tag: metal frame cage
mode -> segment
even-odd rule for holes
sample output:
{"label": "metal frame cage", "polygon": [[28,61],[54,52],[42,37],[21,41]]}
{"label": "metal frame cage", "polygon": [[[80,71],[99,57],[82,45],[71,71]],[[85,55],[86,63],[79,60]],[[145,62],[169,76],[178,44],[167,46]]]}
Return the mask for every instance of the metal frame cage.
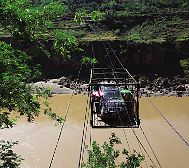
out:
{"label": "metal frame cage", "polygon": [[[128,74],[127,72],[120,68],[110,69],[112,68],[92,68],[91,73],[89,85],[89,89],[91,96],[90,100],[91,108],[91,124],[93,128],[112,127],[139,127],[140,123],[139,114],[139,86],[138,82],[135,81],[133,77]],[[124,94],[126,93],[121,93],[122,99],[121,103],[116,100],[113,101],[109,100],[104,101],[103,97],[98,99],[98,101],[94,99],[93,92],[96,90],[101,90],[102,87],[116,87],[119,91],[122,90],[127,89],[131,91],[130,93]],[[106,113],[103,110],[103,108],[107,110]]]}

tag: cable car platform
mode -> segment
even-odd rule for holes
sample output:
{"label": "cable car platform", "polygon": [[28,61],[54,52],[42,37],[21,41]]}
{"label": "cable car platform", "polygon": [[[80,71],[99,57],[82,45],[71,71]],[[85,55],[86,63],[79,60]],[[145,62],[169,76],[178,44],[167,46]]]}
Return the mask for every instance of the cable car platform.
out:
{"label": "cable car platform", "polygon": [[[117,128],[138,128],[140,124],[139,113],[139,104],[138,99],[139,85],[132,76],[128,75],[128,73],[119,68],[115,69],[112,73],[112,69],[108,68],[91,68],[91,76],[89,84],[89,90],[91,94],[90,102],[91,106],[91,124],[93,128],[104,128],[108,127]],[[119,74],[116,77],[115,74]]]}

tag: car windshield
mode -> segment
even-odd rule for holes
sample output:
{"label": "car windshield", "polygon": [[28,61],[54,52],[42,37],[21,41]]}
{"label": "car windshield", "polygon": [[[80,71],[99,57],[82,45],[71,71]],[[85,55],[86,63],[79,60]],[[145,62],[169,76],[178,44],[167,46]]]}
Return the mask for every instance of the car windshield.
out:
{"label": "car windshield", "polygon": [[106,92],[103,97],[105,98],[103,99],[122,99],[122,97],[119,91],[113,91],[109,92]]}

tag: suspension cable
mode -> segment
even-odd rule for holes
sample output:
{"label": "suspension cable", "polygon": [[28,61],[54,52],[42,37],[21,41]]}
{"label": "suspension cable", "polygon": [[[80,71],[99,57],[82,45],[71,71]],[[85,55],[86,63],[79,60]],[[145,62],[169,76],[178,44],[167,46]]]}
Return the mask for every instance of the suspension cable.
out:
{"label": "suspension cable", "polygon": [[[150,143],[148,142],[150,141],[147,141],[150,146],[151,150],[152,150],[155,157],[160,167],[161,167],[161,166],[152,148],[151,147]],[[134,130],[133,126],[132,126],[132,130],[136,138],[138,143],[141,143],[138,138]],[[125,69],[122,64],[121,62],[113,50],[112,47],[111,48],[114,53],[114,54],[118,60],[124,70],[125,70]],[[126,110],[131,124],[132,125],[132,124],[129,114],[128,115],[128,110]],[[137,81],[130,75],[130,73],[126,70],[130,76],[131,77],[135,80],[133,81]],[[153,163],[152,159],[150,158],[148,154],[147,155],[150,159],[152,162]],[[110,45],[108,42],[109,46],[110,46]],[[145,150],[144,150],[145,152],[147,151]],[[140,148],[140,145],[139,146]]]}
{"label": "suspension cable", "polygon": [[143,130],[141,126],[140,127],[140,128],[148,144],[150,148],[153,153],[154,157],[155,157],[157,162],[158,162],[159,166],[161,167],[160,163],[155,154],[154,151],[151,146]]}
{"label": "suspension cable", "polygon": [[[188,147],[189,145],[187,141],[186,143],[186,141],[170,123],[160,112],[152,103],[149,99],[145,96],[154,107],[160,114],[164,119],[172,128],[179,136],[185,143]],[[108,41],[106,40],[111,49],[116,57],[118,61],[122,67],[129,75],[132,79],[136,82],[136,81],[130,74],[126,68],[124,68],[124,67],[114,51]],[[141,130],[143,133],[143,134],[145,137],[154,155],[160,167],[161,167],[161,166],[151,146],[145,134],[144,135],[144,131],[143,131],[141,126],[140,125]],[[171,52],[180,53],[184,55],[188,55],[188,53],[178,52],[173,51],[165,49],[161,47],[159,47],[152,45],[152,46],[166,50]],[[138,139],[137,135],[136,138]],[[150,160],[152,161],[151,158]]]}
{"label": "suspension cable", "polygon": [[57,147],[62,133],[63,129],[66,119],[70,105],[74,94],[74,90],[71,97],[71,98],[68,104],[68,107],[66,111],[65,120],[64,120],[61,128],[60,131],[56,145],[54,150],[52,158],[50,164],[49,168],[51,168],[52,163],[54,158]]}
{"label": "suspension cable", "polygon": [[[132,127],[131,129],[136,138],[140,149],[143,156],[143,153],[141,147],[142,146],[143,147],[142,143],[141,142],[137,136],[132,124],[132,122],[129,114],[127,108],[126,109],[126,110],[130,123]],[[152,159],[150,157],[146,151],[147,150],[144,150],[149,158],[152,162],[153,163]],[[146,166],[148,167],[148,166],[145,159],[144,158]],[[144,147],[143,149],[145,149]],[[140,147],[140,145],[141,145],[141,146]]]}
{"label": "suspension cable", "polygon": [[[129,72],[123,65],[116,54],[108,41],[107,39],[106,41],[114,54],[121,66],[122,66],[123,70],[127,72],[127,73],[130,77],[131,78],[132,78],[135,83],[136,81],[133,77]],[[101,29],[99,29],[100,31],[101,33]],[[104,36],[105,38],[105,35]]]}
{"label": "suspension cable", "polygon": [[[179,136],[185,143],[188,147],[189,145],[186,141],[187,140],[183,140],[185,139],[177,132],[179,131],[175,131],[177,130],[169,123],[171,122],[168,122],[168,121],[159,111],[152,103],[149,99],[145,96],[154,107],[160,114],[165,120],[172,128]],[[152,148],[146,136],[142,130],[142,128],[140,125],[141,130],[143,133],[143,134],[145,137],[154,155],[160,167],[161,167],[161,166]],[[114,54],[118,60],[123,69],[125,70],[125,69],[122,64],[121,62],[115,53],[108,41],[107,42],[112,50]],[[127,71],[129,75],[131,74]],[[132,78],[134,79],[133,76]]]}
{"label": "suspension cable", "polygon": [[83,146],[84,137],[85,131],[85,124],[86,118],[87,108],[86,106],[86,110],[84,122],[83,131],[81,143],[81,147],[80,152],[79,161],[78,168],[81,166],[81,158]]}
{"label": "suspension cable", "polygon": [[[79,168],[82,166],[83,157],[84,153],[84,147],[82,146],[85,146],[85,142],[86,138],[87,127],[85,123],[86,123],[86,118],[87,118],[87,124],[88,126],[89,112],[87,108],[88,103],[89,105],[89,110],[90,108],[90,104],[88,98],[89,100],[89,91],[88,89],[88,93],[87,102],[85,115],[84,122],[83,131],[81,143],[80,153],[78,167]],[[91,129],[90,131],[90,146],[91,144]],[[89,162],[90,160],[90,147],[89,149]],[[93,53],[93,43],[92,45],[92,55]],[[88,119],[86,116],[87,116],[87,110],[88,112]],[[90,102],[91,100],[91,94],[90,96]],[[91,63],[91,68],[92,66],[92,61]],[[93,60],[93,55],[92,58]],[[85,139],[84,137],[85,135]],[[82,154],[83,152],[83,156]]]}
{"label": "suspension cable", "polygon": [[[135,83],[136,81],[128,71],[125,67],[124,69],[124,67],[119,59],[116,54],[107,40],[106,40],[112,51],[120,64],[122,66],[123,70],[125,70],[128,74],[133,80]],[[135,135],[138,143],[140,142],[137,140],[139,140],[135,133],[134,129],[132,126],[133,131],[133,132]],[[153,153],[154,155],[160,167],[161,167],[161,166],[154,152]],[[148,142],[150,141],[147,141],[150,146],[151,147],[150,143]],[[140,148],[140,143],[139,146]],[[152,162],[151,158],[150,159]],[[132,123],[130,124],[132,125]],[[128,114],[128,111],[127,112]],[[130,121],[131,123],[131,120]]]}
{"label": "suspension cable", "polygon": [[[50,164],[49,168],[51,168],[52,163],[55,155],[56,150],[58,146],[59,141],[62,133],[63,129],[67,116],[71,102],[74,94],[74,92],[73,90],[71,97],[70,102],[69,100],[68,106],[66,111],[65,120],[64,120],[61,128],[60,131],[56,145],[54,150],[52,158]],[[77,80],[78,80],[80,72],[81,72],[82,64],[81,65],[78,75]]]}
{"label": "suspension cable", "polygon": [[[62,124],[62,127],[61,127],[57,142],[54,150],[53,155],[51,159],[51,161],[49,167],[50,168],[51,168],[52,163],[55,155],[56,150],[58,146],[59,141],[62,133],[63,129],[67,116],[71,102],[74,94],[74,90],[73,90],[70,101],[69,100],[68,106],[66,112],[65,119]],[[76,81],[76,86],[79,78],[80,72],[81,74],[82,65],[81,63],[80,69],[78,73],[78,75]],[[86,51],[87,49],[86,47],[85,54],[86,56]]]}
{"label": "suspension cable", "polygon": [[[87,107],[88,103],[90,105],[88,102],[90,101],[88,101],[89,95],[89,91],[88,94],[87,101],[85,116],[83,130],[82,138],[81,145],[80,153],[79,160],[78,168],[81,166],[83,160],[84,150],[86,137],[87,127],[88,125],[89,111]],[[88,116],[87,118],[87,114],[88,112]],[[87,125],[86,123],[87,120]],[[82,154],[83,152],[83,156]]]}
{"label": "suspension cable", "polygon": [[106,40],[112,51],[116,57],[118,61],[122,67],[128,74],[133,80],[135,83],[136,81],[133,77],[129,72],[123,65],[116,54],[107,40]]}
{"label": "suspension cable", "polygon": [[179,133],[172,125],[163,115],[151,101],[145,96],[147,99],[151,104],[158,112],[169,125],[177,134],[183,141],[188,147],[189,145],[188,143]]}
{"label": "suspension cable", "polygon": [[[90,142],[89,149],[89,163],[90,161],[90,148],[92,144],[91,140],[92,142],[92,130],[90,126],[90,137],[89,140],[90,138],[89,142],[90,140],[89,144]],[[90,99],[89,97],[90,102],[89,105],[89,109],[91,109],[91,93],[90,95]],[[90,116],[91,112],[90,114],[88,110],[88,119],[90,119]],[[90,125],[91,123],[91,119],[89,123]],[[89,91],[88,94],[89,96]]]}
{"label": "suspension cable", "polygon": [[[154,164],[152,160],[146,151],[141,142],[138,138],[136,134],[132,125],[132,123],[130,117],[128,113],[128,110],[126,110],[129,118],[130,124],[131,122],[132,130],[136,138],[140,148],[141,150],[140,143],[141,145],[149,158],[152,162],[152,164]],[[117,56],[112,48],[109,43],[108,43],[111,49],[118,60],[121,65],[123,69],[127,71],[131,78],[133,78],[135,82],[137,81],[130,75],[130,74],[126,68],[124,68],[121,62]],[[160,167],[161,167],[161,166],[154,152],[153,152],[156,159]],[[147,167],[148,167],[146,161],[145,162]],[[109,59],[111,60],[110,57]],[[125,135],[125,132],[124,133]]]}
{"label": "suspension cable", "polygon": [[[88,124],[90,126],[89,118],[90,118],[90,113],[89,113],[89,110],[91,107],[90,103],[88,103],[88,99],[87,99],[87,104],[89,104],[89,109],[88,109],[87,127],[86,127],[86,132],[87,132],[87,127],[88,127]],[[84,147],[85,147],[86,136],[87,134],[85,134]],[[90,148],[89,148],[89,161],[90,161]],[[88,97],[89,97],[89,99],[91,99],[91,94],[90,97],[89,97],[89,92],[88,92]],[[84,148],[83,148],[83,155],[84,155]],[[82,161],[83,161],[83,156],[82,156]],[[90,134],[91,134],[91,130],[90,130]],[[90,136],[91,136],[91,135]],[[91,137],[90,137],[91,138]]]}
{"label": "suspension cable", "polygon": [[[149,101],[156,109],[165,120],[173,129],[180,137],[186,144],[188,147],[189,145],[184,139],[176,130],[168,121],[159,111],[152,103],[149,99],[145,96]],[[161,167],[161,166],[152,148],[151,147],[150,143],[149,142],[146,137],[146,135],[145,137],[155,157],[160,167]],[[122,64],[121,62],[113,50],[108,41],[107,41],[114,54],[118,60],[123,69],[125,69]],[[145,135],[144,133],[143,131],[143,135]],[[140,125],[141,129],[142,129],[142,128]]]}
{"label": "suspension cable", "polygon": [[105,47],[104,42],[102,42],[107,54],[109,59],[112,66],[113,75],[115,79],[116,79],[115,75],[117,76],[118,79],[118,77],[116,73],[114,76],[114,72],[116,72],[111,59],[108,53],[108,52]]}
{"label": "suspension cable", "polygon": [[[132,156],[131,151],[128,140],[126,136],[126,134],[124,128],[123,129],[123,130],[126,140],[129,150],[131,156]],[[115,69],[112,62],[111,58],[109,56],[108,51],[107,54],[111,63],[113,69]],[[133,159],[133,156],[132,159],[134,167],[135,167],[135,163]],[[122,121],[121,119],[121,123],[122,125]],[[116,75],[118,78],[117,74]],[[104,46],[104,43],[103,44]],[[104,47],[105,49],[105,46]],[[107,50],[106,49],[106,51],[107,51]],[[115,76],[114,75],[114,77],[115,77]],[[119,116],[120,118],[120,115]]]}
{"label": "suspension cable", "polygon": [[[140,144],[148,157],[152,163],[154,165],[155,165],[153,161],[149,155],[141,142],[135,132],[134,133],[137,140]],[[147,163],[145,164],[147,165]],[[146,160],[145,161],[146,163]],[[147,167],[148,167],[149,166],[147,166]]]}
{"label": "suspension cable", "polygon": [[[129,149],[130,155],[132,155],[131,152],[130,146],[125,132],[124,127],[123,129],[124,135]],[[133,161],[133,157],[132,156],[132,161]],[[133,163],[134,163],[135,162],[133,162]],[[135,165],[134,166],[135,168]]]}

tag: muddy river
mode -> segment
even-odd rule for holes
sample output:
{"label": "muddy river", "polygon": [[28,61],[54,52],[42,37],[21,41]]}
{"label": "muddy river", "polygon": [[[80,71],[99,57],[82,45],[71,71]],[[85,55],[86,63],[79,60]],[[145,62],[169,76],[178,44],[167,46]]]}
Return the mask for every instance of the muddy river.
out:
{"label": "muddy river", "polygon": [[[131,128],[105,128],[97,129],[99,128],[92,129],[86,121],[87,128],[86,133],[86,139],[85,144],[90,144],[90,137],[101,145],[104,141],[107,141],[113,131],[121,140],[122,144],[116,146],[117,149],[123,150],[125,147],[132,152],[135,149],[146,156],[146,163],[143,160],[142,167],[149,167],[154,163],[156,167],[171,168],[184,168],[189,167],[189,147],[185,143],[163,118],[153,106],[149,102],[145,97],[139,99],[140,102],[139,113],[141,121],[141,127],[133,129],[136,134],[149,156],[149,158],[141,145],[139,148],[139,143]],[[45,168],[49,167],[58,138],[61,126],[54,127],[54,122],[44,115],[40,115],[35,121],[34,123],[27,123],[25,118],[19,118],[16,123],[18,124],[11,129],[1,130],[0,135],[1,139],[12,141],[19,141],[18,145],[14,146],[13,150],[24,158],[20,167],[27,168]],[[74,95],[67,114],[67,120],[64,125],[60,139],[51,166],[53,168],[77,168],[79,161],[84,122],[86,110],[87,96],[78,95]],[[189,142],[189,97],[160,97],[152,98],[151,96],[150,100],[186,141]],[[71,98],[71,95],[59,95],[51,98],[53,111],[64,117],[66,113],[69,102]],[[83,160],[86,161],[87,157],[87,151],[84,151]],[[121,156],[117,160],[117,162],[123,161],[125,157]],[[144,131],[145,137],[142,131]]]}

